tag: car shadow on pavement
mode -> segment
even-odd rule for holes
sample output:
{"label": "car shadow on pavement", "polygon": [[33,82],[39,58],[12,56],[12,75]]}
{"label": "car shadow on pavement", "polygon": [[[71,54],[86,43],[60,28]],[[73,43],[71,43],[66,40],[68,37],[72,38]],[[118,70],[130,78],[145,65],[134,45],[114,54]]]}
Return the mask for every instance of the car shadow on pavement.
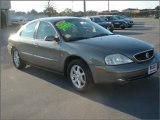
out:
{"label": "car shadow on pavement", "polygon": [[153,27],[149,26],[151,27],[147,26],[135,26],[137,25],[133,26],[132,28],[127,28],[124,30],[115,30],[114,32],[115,34],[126,35],[139,35],[144,34],[144,31],[147,31],[155,28]]}
{"label": "car shadow on pavement", "polygon": [[146,31],[156,28],[155,27],[149,26],[133,26],[132,28],[128,28],[127,30],[132,31],[143,31],[141,32]]}
{"label": "car shadow on pavement", "polygon": [[159,117],[159,78],[157,74],[153,76],[124,84],[114,84],[96,85],[91,91],[84,93],[82,93],[75,91],[70,83],[64,76],[60,75],[33,67],[27,67],[27,68],[22,71],[29,74],[30,74],[48,82],[69,91],[81,96],[87,98],[91,100],[118,110],[122,112],[126,113],[141,119],[158,119]]}
{"label": "car shadow on pavement", "polygon": [[145,25],[145,22],[137,22],[137,21],[133,24],[138,25]]}

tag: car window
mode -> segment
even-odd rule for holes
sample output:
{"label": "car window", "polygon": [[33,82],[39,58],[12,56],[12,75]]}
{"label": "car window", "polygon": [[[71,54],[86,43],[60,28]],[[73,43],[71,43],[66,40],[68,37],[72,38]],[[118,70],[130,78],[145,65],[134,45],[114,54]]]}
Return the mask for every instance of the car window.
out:
{"label": "car window", "polygon": [[113,21],[114,20],[118,20],[118,19],[116,16],[112,16]]}
{"label": "car window", "polygon": [[46,38],[44,37],[51,36],[55,36],[56,34],[56,32],[51,25],[52,24],[50,24],[46,22],[40,22],[40,23],[37,33],[37,39],[43,40]]}
{"label": "car window", "polygon": [[33,23],[28,24],[22,31],[20,35],[20,36],[25,37],[34,38],[35,29],[37,24],[37,22],[33,22]]}
{"label": "car window", "polygon": [[106,22],[105,18],[101,17],[100,18],[101,22]]}
{"label": "car window", "polygon": [[110,17],[105,17],[109,20],[112,20],[112,18]]}
{"label": "car window", "polygon": [[92,21],[97,23],[100,22],[101,22],[101,19],[99,18],[94,17],[96,18],[92,18]]}

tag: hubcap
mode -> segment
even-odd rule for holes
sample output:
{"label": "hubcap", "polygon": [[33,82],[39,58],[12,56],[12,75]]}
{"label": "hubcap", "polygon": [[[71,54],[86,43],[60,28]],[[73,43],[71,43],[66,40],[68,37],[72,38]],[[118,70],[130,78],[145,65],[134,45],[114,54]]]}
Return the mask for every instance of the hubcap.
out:
{"label": "hubcap", "polygon": [[86,82],[86,78],[84,70],[79,66],[77,65],[73,65],[75,66],[72,66],[70,73],[70,77],[74,86],[78,88],[83,88],[85,86]]}
{"label": "hubcap", "polygon": [[17,51],[14,51],[14,55],[13,56],[15,65],[17,66],[15,67],[19,67],[20,64],[19,55]]}

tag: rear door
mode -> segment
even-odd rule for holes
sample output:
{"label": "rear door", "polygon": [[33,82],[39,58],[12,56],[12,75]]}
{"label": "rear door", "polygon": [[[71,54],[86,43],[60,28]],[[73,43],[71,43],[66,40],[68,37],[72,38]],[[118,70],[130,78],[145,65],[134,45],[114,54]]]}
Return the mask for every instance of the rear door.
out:
{"label": "rear door", "polygon": [[40,22],[37,21],[35,22],[29,23],[29,24],[25,26],[19,34],[19,40],[17,44],[19,52],[20,52],[21,58],[28,62],[33,63],[35,62],[35,58],[34,55],[36,50],[35,43],[35,38],[34,40],[35,35],[36,27],[38,27],[38,23]]}
{"label": "rear door", "polygon": [[36,36],[36,43],[35,43],[37,47],[36,48],[36,55],[35,53],[37,63],[40,67],[41,66],[49,68],[56,70],[58,70],[58,64],[60,63],[59,61],[60,53],[59,48],[60,50],[60,43],[55,41],[45,41],[45,38],[48,36],[58,36],[58,35],[55,29],[51,23],[43,21],[41,21],[38,28]]}

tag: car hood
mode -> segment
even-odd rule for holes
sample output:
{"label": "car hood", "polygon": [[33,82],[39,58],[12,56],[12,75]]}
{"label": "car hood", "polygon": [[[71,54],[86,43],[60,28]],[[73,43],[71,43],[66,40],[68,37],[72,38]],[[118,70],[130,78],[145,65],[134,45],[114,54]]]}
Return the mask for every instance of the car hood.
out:
{"label": "car hood", "polygon": [[76,41],[79,45],[83,45],[83,47],[85,46],[89,48],[90,46],[93,50],[94,48],[96,49],[107,54],[112,54],[117,53],[124,54],[128,56],[133,56],[133,55],[138,53],[144,51],[151,49],[153,49],[154,48],[150,45],[140,40],[133,38],[120,35],[108,35],[110,36],[105,36],[101,37],[91,38],[89,39]]}
{"label": "car hood", "polygon": [[113,20],[113,22],[117,22],[124,23],[124,20]]}
{"label": "car hood", "polygon": [[127,19],[122,19],[128,22],[132,21],[133,20]]}
{"label": "car hood", "polygon": [[97,24],[104,26],[108,26],[112,24],[109,22],[100,22]]}

